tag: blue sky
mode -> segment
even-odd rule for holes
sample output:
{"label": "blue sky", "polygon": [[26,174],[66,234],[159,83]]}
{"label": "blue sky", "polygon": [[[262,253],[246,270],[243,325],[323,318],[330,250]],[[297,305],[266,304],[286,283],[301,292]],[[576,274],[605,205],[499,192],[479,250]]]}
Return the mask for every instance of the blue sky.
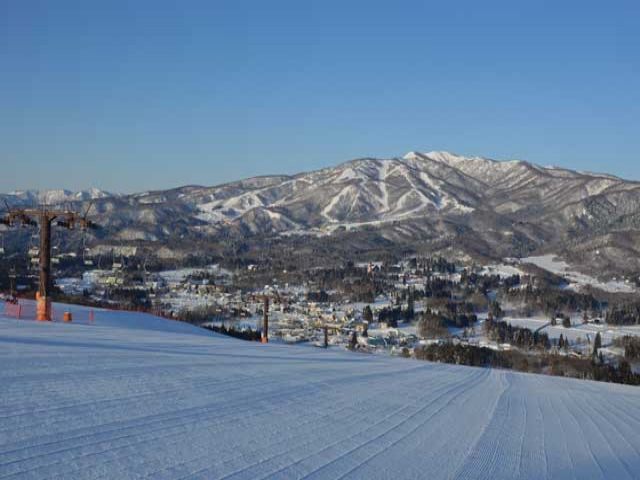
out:
{"label": "blue sky", "polygon": [[446,150],[501,159],[517,158],[583,170],[604,171],[640,181],[640,2],[540,1],[276,1],[54,1],[0,0],[0,192],[20,188],[82,188],[90,186],[125,192],[192,184],[210,185],[257,174],[290,173],[328,166],[360,156],[391,157],[413,150]]}

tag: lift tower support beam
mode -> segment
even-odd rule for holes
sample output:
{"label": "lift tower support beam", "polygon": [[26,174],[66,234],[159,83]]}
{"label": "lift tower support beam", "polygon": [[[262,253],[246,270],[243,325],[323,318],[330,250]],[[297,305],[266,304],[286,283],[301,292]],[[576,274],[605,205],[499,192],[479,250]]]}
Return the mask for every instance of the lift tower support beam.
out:
{"label": "lift tower support beam", "polygon": [[37,306],[36,319],[40,321],[49,321],[52,319],[50,294],[52,282],[51,281],[51,224],[54,218],[49,215],[43,210],[39,216],[40,237],[39,260],[39,286],[37,294]]}
{"label": "lift tower support beam", "polygon": [[37,306],[36,319],[42,321],[48,321],[52,320],[51,303],[51,289],[52,285],[51,276],[51,234],[52,222],[58,218],[57,225],[72,230],[77,226],[82,229],[97,228],[97,225],[86,218],[92,205],[91,203],[83,215],[75,211],[51,209],[45,205],[36,209],[22,209],[10,208],[7,204],[7,213],[0,222],[8,226],[12,226],[17,223],[26,226],[39,225],[40,233],[39,264],[39,281],[38,290],[36,294]]}

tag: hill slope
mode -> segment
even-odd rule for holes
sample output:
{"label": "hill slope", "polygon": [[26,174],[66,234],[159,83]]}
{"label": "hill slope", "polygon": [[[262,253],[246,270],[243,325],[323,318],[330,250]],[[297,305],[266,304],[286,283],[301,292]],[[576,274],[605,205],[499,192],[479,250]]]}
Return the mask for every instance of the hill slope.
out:
{"label": "hill slope", "polygon": [[633,479],[640,471],[640,388],[437,364],[300,347],[256,344],[220,337],[199,329],[145,315],[97,311],[95,325],[41,324],[0,318],[0,418],[0,478],[151,478],[155,479],[278,478],[485,478],[489,479],[600,478]]}

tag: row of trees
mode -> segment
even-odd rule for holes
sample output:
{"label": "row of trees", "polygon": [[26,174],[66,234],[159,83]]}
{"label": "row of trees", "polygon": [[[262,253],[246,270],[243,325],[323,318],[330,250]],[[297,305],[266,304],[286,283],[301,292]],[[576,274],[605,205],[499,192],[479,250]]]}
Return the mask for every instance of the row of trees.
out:
{"label": "row of trees", "polygon": [[503,277],[499,275],[480,275],[473,272],[469,273],[466,269],[462,271],[460,282],[462,286],[472,286],[485,293],[490,290],[502,287],[505,288],[512,288],[521,284],[521,277],[517,275]]}
{"label": "row of trees", "polygon": [[[413,320],[414,316],[413,308],[403,308],[399,306],[395,307],[385,307],[379,310],[378,315],[378,322],[384,322],[391,327],[397,327],[398,323],[402,321],[409,321]],[[365,309],[364,317],[366,321],[368,317],[373,317],[367,314]]]}
{"label": "row of trees", "polygon": [[443,338],[449,336],[449,332],[445,325],[444,321],[442,317],[431,312],[424,312],[417,323],[417,333],[420,338],[434,339],[439,338]]}
{"label": "row of trees", "polygon": [[607,323],[618,325],[633,325],[640,324],[640,302],[632,302],[619,305],[612,306],[608,311],[605,318]]}
{"label": "row of trees", "polygon": [[529,329],[516,327],[506,322],[496,320],[489,318],[484,323],[484,327],[487,337],[494,341],[501,343],[509,343],[516,346],[527,349],[535,348],[544,350],[550,348],[551,344],[548,335],[545,333],[533,332]]}
{"label": "row of trees", "polygon": [[455,344],[451,342],[446,342],[442,344],[433,344],[417,347],[414,351],[415,357],[420,360],[463,365],[508,368],[512,368],[512,361],[510,357],[503,352],[493,350],[485,347],[465,346],[461,344]]}
{"label": "row of trees", "polygon": [[456,272],[456,267],[455,263],[449,261],[442,257],[438,256],[437,257],[419,258],[411,258],[408,262],[409,267],[425,275],[434,273],[451,274]]}
{"label": "row of trees", "polygon": [[495,367],[535,373],[541,373],[553,375],[635,385],[640,385],[640,375],[633,373],[628,362],[623,360],[619,362],[617,366],[602,363],[596,359],[591,360],[551,354],[528,354],[518,351],[496,351],[488,348],[447,342],[442,344],[432,344],[418,347],[414,350],[414,354],[417,359],[437,362],[484,367]]}
{"label": "row of trees", "polygon": [[504,293],[504,300],[514,304],[520,304],[524,305],[523,314],[532,314],[536,312],[543,312],[549,316],[558,314],[562,312],[569,313],[577,311],[588,311],[599,312],[601,307],[600,302],[591,294],[578,293],[567,290],[560,290],[550,287],[536,288],[528,284],[525,288],[513,288],[507,289]]}
{"label": "row of trees", "polygon": [[473,304],[465,301],[439,300],[430,301],[426,313],[436,315],[442,318],[443,324],[448,327],[463,328],[469,327],[476,323],[477,317]]}
{"label": "row of trees", "polygon": [[640,360],[640,337],[630,336],[623,336],[625,337],[614,339],[614,345],[619,347],[624,348],[624,355],[626,359],[634,361]]}
{"label": "row of trees", "polygon": [[440,278],[430,278],[425,282],[424,297],[429,298],[452,298],[452,291],[456,285],[453,281]]}
{"label": "row of trees", "polygon": [[258,331],[250,329],[237,330],[232,327],[227,328],[223,325],[217,326],[211,324],[203,325],[203,328],[225,335],[244,340],[251,341],[261,341],[261,333]]}

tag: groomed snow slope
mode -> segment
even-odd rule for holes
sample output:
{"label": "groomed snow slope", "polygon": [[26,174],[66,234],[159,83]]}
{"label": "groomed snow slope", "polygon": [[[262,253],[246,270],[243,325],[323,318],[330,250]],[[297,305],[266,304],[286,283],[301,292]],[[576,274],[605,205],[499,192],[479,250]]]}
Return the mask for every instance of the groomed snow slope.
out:
{"label": "groomed snow slope", "polygon": [[473,368],[461,367],[303,347],[256,344],[225,338],[182,324],[143,315],[97,311],[95,325],[48,323],[0,319],[0,478],[149,479],[371,478],[604,479],[640,479],[640,388]]}

